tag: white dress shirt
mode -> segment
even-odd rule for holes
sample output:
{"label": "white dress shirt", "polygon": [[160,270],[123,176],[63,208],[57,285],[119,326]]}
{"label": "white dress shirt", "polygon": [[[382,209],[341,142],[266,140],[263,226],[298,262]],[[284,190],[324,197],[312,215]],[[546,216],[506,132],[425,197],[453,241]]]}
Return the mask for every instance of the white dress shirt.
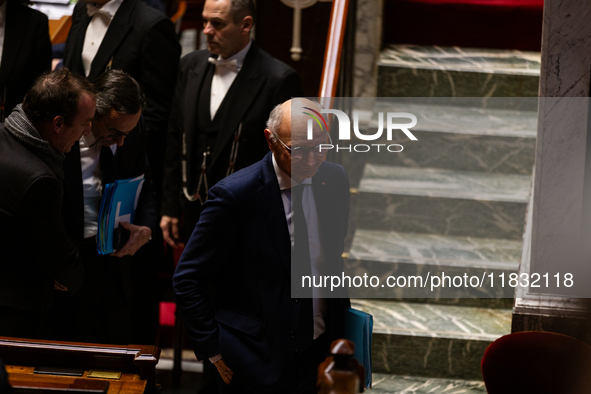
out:
{"label": "white dress shirt", "polygon": [[94,13],[86,31],[82,54],[82,59],[85,75],[88,76],[90,72],[92,63],[104,38],[112,19],[115,15],[123,0],[111,0],[97,10],[97,7],[92,3],[87,3],[87,10],[90,16],[93,12]]}
{"label": "white dress shirt", "polygon": [[84,208],[84,238],[88,238],[97,235],[98,214],[102,195],[102,188],[101,171],[99,163],[101,149],[101,145],[97,144],[90,146],[96,141],[91,133],[90,135],[81,137],[80,142],[80,153],[82,174],[83,186]]}
{"label": "white dress shirt", "polygon": [[[226,63],[230,63],[229,65],[225,66],[216,65],[215,73],[212,80],[210,102],[210,109],[211,119],[213,119],[218,109],[236,77],[242,66],[247,53],[251,46],[252,41],[249,41],[245,48],[234,55],[226,59],[217,59],[221,64]],[[235,60],[235,65],[233,64]]]}
{"label": "white dress shirt", "polygon": [[4,2],[0,7],[0,64],[1,64],[5,35],[5,27],[7,0],[4,0]]}
{"label": "white dress shirt", "polygon": [[[318,218],[312,186],[312,178],[306,178],[300,183],[305,185],[302,196],[302,206],[307,225],[311,267],[311,272],[313,276],[318,276],[319,272],[318,268],[324,263],[324,255],[320,239]],[[291,186],[299,185],[280,169],[273,154],[272,162],[279,185],[285,214],[287,221],[292,248],[294,244],[294,228],[292,218]],[[324,317],[327,307],[326,299],[318,297],[319,292],[318,288],[313,287],[313,300],[314,332],[313,339],[318,338],[325,330],[325,324]]]}

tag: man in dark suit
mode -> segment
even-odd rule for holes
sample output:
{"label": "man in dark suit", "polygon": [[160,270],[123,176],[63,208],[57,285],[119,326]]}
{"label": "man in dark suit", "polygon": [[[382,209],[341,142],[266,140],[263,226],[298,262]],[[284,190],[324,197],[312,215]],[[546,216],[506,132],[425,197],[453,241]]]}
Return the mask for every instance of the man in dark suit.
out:
{"label": "man in dark suit", "polygon": [[[165,171],[161,226],[165,241],[173,247],[183,244],[190,235],[199,217],[208,188],[236,170],[249,166],[262,158],[269,151],[262,131],[273,107],[293,97],[303,96],[300,77],[293,69],[262,51],[249,37],[255,21],[255,8],[252,0],[206,0],[203,13],[204,33],[207,37],[208,50],[196,51],[184,57],[181,62],[169,127],[169,133],[165,164]],[[179,220],[184,212],[184,235],[179,232]]]}
{"label": "man in dark suit", "polygon": [[[145,104],[145,99],[137,82],[127,74],[119,70],[110,70],[96,79],[95,84],[97,91],[97,108],[92,135],[84,136],[66,156],[64,164],[64,202],[62,206],[62,213],[68,235],[77,244],[85,270],[87,279],[79,294],[70,302],[62,296],[60,300],[60,313],[55,320],[56,335],[59,339],[101,343],[129,344],[132,338],[130,314],[131,292],[130,285],[132,276],[130,257],[151,239],[152,232],[158,227],[157,200],[145,167],[145,133],[136,127]],[[121,223],[130,233],[129,239],[121,249],[111,255],[99,255],[96,248],[97,221],[100,203],[105,185],[119,179],[135,178],[142,175],[146,177],[138,202],[134,224]]]}
{"label": "man in dark suit", "polygon": [[64,66],[77,73],[85,76],[92,82],[107,69],[118,69],[130,74],[140,85],[146,97],[147,105],[143,113],[147,138],[146,150],[152,171],[156,192],[160,195],[167,127],[181,50],[172,22],[161,13],[139,0],[99,0],[93,3],[81,1],[75,7],[72,18],[72,25],[66,43],[64,58]]}
{"label": "man in dark suit", "polygon": [[73,74],[67,70],[61,70],[49,74],[39,79],[28,92],[22,105],[18,105],[0,127],[0,249],[2,253],[0,260],[0,335],[30,338],[46,338],[48,312],[53,305],[54,290],[69,290],[65,295],[69,297],[81,288],[84,277],[84,272],[77,249],[67,236],[60,213],[63,193],[62,186],[64,153],[70,151],[75,142],[83,135],[89,135],[95,111],[94,89],[86,80]]}
{"label": "man in dark suit", "polygon": [[4,32],[0,27],[0,34],[4,37],[1,54],[0,73],[0,122],[3,122],[5,117],[9,115],[17,104],[22,103],[25,95],[36,79],[44,72],[51,70],[52,55],[47,16],[22,4],[17,0],[3,0],[0,6],[0,20],[4,20]]}
{"label": "man in dark suit", "polygon": [[[306,120],[301,107],[319,107],[311,102],[296,99],[285,103],[272,111],[264,135],[272,152],[262,160],[224,179],[211,189],[199,221],[186,247],[173,279],[177,303],[198,359],[209,359],[218,369],[220,393],[315,393],[316,369],[328,353],[329,342],[341,334],[344,312],[350,306],[347,298],[328,299],[311,293],[311,289],[299,286],[302,273],[342,272],[343,264],[341,256],[347,228],[349,204],[347,176],[341,166],[323,161],[324,153],[320,148],[327,140],[327,133],[314,126],[314,139],[306,140]],[[215,286],[215,300],[212,304],[204,289],[210,282]]]}
{"label": "man in dark suit", "polygon": [[[64,60],[65,66],[93,81],[107,69],[117,69],[128,73],[139,83],[146,97],[147,105],[143,112],[146,152],[150,166],[151,177],[159,203],[162,191],[162,180],[167,128],[181,50],[172,22],[159,12],[139,0],[99,0],[94,3],[80,1],[74,9],[71,28],[67,39]],[[159,227],[152,244],[141,249],[131,262],[133,274],[132,310],[135,333],[140,333],[133,340],[142,343],[154,343],[158,320],[158,309],[156,289],[157,266],[164,257]]]}

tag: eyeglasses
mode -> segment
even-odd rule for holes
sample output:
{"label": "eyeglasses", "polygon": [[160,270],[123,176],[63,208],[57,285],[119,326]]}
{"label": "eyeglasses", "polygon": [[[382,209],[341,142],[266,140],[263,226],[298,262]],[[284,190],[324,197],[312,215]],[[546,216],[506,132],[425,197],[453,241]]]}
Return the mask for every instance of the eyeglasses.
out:
{"label": "eyeglasses", "polygon": [[129,134],[129,132],[123,132],[111,127],[107,127],[106,129],[108,130],[108,137],[113,138],[127,137]]}
{"label": "eyeglasses", "polygon": [[[292,159],[299,160],[305,157],[307,157],[310,150],[313,150],[313,152],[316,157],[320,157],[324,156],[328,152],[329,148],[324,148],[321,146],[328,145],[324,143],[311,147],[298,147],[290,148],[276,135],[274,131],[271,132],[275,137],[290,153]],[[329,134],[327,134],[329,140],[329,144],[332,145],[332,141]]]}

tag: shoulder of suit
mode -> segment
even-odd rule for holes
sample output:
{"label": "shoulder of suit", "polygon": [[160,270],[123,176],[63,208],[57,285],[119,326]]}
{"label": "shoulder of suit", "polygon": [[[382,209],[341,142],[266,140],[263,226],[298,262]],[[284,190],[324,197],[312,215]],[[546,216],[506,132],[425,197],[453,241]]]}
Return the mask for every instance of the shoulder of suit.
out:
{"label": "shoulder of suit", "polygon": [[321,165],[320,170],[324,172],[326,175],[330,176],[341,177],[345,177],[346,173],[344,169],[341,165],[327,161],[323,161]]}
{"label": "shoulder of suit", "polygon": [[26,18],[34,23],[40,24],[43,23],[48,24],[48,19],[47,15],[39,11],[29,7],[20,3],[16,0],[8,0],[12,6],[12,11],[17,12],[26,16]]}
{"label": "shoulder of suit", "polygon": [[277,59],[266,52],[259,47],[257,45],[254,49],[258,52],[257,55],[259,56],[260,60],[261,69],[265,71],[267,75],[278,77],[293,73],[297,73],[296,70],[291,67],[285,63]]}
{"label": "shoulder of suit", "polygon": [[136,0],[136,4],[134,10],[133,16],[136,21],[139,20],[148,26],[151,26],[155,24],[164,20],[168,21],[169,19],[161,12],[148,5],[140,0]]}
{"label": "shoulder of suit", "polygon": [[253,190],[257,190],[260,186],[259,180],[261,171],[261,167],[263,164],[263,160],[261,160],[232,174],[218,182],[214,187],[219,186],[229,190],[238,198],[243,194]]}
{"label": "shoulder of suit", "polygon": [[190,70],[200,64],[207,62],[207,60],[211,55],[210,51],[204,50],[196,50],[182,57],[180,61],[180,67],[181,71],[186,70]]}
{"label": "shoulder of suit", "polygon": [[0,165],[3,169],[3,175],[12,179],[21,179],[23,185],[30,181],[40,178],[49,178],[58,181],[52,170],[33,152],[17,139],[2,126],[0,126]]}

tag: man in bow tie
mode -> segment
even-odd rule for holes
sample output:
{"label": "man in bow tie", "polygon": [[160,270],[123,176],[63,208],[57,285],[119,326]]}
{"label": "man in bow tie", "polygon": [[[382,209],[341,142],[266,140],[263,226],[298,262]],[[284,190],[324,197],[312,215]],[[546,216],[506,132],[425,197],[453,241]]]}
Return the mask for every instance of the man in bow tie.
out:
{"label": "man in bow tie", "polygon": [[[208,49],[194,52],[182,58],[170,119],[166,157],[161,226],[166,242],[174,247],[182,246],[189,237],[198,219],[209,188],[228,175],[261,159],[269,151],[262,131],[273,107],[291,98],[303,95],[300,77],[293,69],[262,51],[250,37],[255,21],[255,8],[253,0],[206,0],[202,16]],[[184,212],[184,226],[180,230],[178,221]]]}
{"label": "man in bow tie", "polygon": [[[164,15],[139,0],[99,0],[95,2],[79,1],[74,10],[64,55],[64,66],[93,82],[108,69],[125,71],[139,83],[148,103],[142,114],[145,125],[143,133],[146,137],[145,146],[155,190],[160,201],[167,128],[181,50],[172,22]],[[134,292],[132,313],[135,330],[140,335],[132,339],[138,343],[154,343],[158,322],[157,295],[155,290],[157,277],[156,268],[163,255],[162,242],[158,242],[160,230],[154,236],[155,242],[143,248],[133,257],[132,267],[134,286],[140,292]],[[73,155],[80,151],[75,145]],[[126,149],[133,143],[128,142]]]}
{"label": "man in bow tie", "polygon": [[147,153],[151,167],[156,191],[160,195],[166,135],[166,131],[181,50],[172,22],[161,13],[139,0],[98,0],[94,2],[80,1],[75,7],[72,18],[72,25],[66,43],[64,55],[64,66],[74,72],[87,77],[92,82],[107,69],[119,69],[131,75],[140,85],[146,96],[147,106],[143,114],[146,123],[147,145]]}

